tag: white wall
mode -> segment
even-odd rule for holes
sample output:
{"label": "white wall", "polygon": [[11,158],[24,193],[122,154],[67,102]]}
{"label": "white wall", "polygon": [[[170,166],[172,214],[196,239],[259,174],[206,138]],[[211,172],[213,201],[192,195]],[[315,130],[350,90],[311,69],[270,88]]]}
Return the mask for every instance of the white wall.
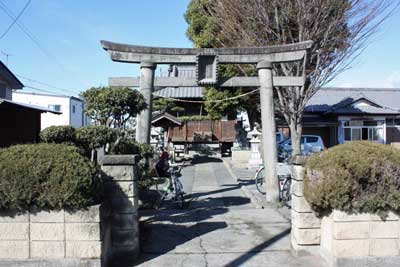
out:
{"label": "white wall", "polygon": [[[25,93],[13,92],[13,101],[35,105],[44,107],[49,108],[49,105],[61,105],[61,110],[62,114],[42,113],[41,122],[41,129],[51,126],[66,125],[71,125],[75,127],[79,127],[83,126],[82,121],[83,103],[79,101],[66,96],[54,96],[41,94],[29,93]],[[75,113],[72,112],[74,105],[75,107]]]}

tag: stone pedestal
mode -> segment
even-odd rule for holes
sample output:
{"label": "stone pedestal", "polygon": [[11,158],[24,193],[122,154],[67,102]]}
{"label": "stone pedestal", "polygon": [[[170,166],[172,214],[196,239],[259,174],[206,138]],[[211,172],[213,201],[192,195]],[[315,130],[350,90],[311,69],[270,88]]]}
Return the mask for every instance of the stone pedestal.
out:
{"label": "stone pedestal", "polygon": [[253,131],[249,132],[249,133],[252,137],[252,139],[248,142],[250,142],[251,150],[250,158],[249,158],[247,166],[248,169],[257,169],[263,162],[262,160],[260,151],[261,141],[259,137],[261,133],[257,131],[256,127],[254,127]]}
{"label": "stone pedestal", "polygon": [[106,198],[105,203],[109,208],[110,212],[106,221],[107,226],[107,231],[104,233],[105,245],[108,246],[105,250],[107,253],[104,258],[107,265],[111,263],[116,266],[128,262],[133,262],[137,257],[139,253],[139,239],[138,216],[137,212],[138,204],[138,166],[139,156],[135,155],[107,155],[100,159],[101,165],[101,169],[103,173]]}
{"label": "stone pedestal", "polygon": [[292,198],[292,208],[291,212],[292,224],[291,239],[292,247],[295,253],[300,253],[304,251],[310,252],[316,254],[319,250],[321,235],[321,220],[315,215],[310,206],[304,197],[303,190],[303,184],[304,168],[300,165],[292,165],[292,182],[291,186]]}

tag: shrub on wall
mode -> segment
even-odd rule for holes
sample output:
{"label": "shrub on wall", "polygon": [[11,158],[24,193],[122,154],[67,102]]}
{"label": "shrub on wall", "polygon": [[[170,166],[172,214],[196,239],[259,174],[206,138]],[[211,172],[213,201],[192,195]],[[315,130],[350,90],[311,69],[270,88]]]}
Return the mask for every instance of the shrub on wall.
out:
{"label": "shrub on wall", "polygon": [[117,130],[110,128],[106,126],[99,126],[89,125],[91,126],[86,126],[76,129],[76,145],[84,149],[86,156],[93,159],[92,154],[92,150],[98,148],[105,147],[107,143],[112,144],[117,138],[118,134]]}
{"label": "shrub on wall", "polygon": [[35,207],[45,209],[59,209],[63,208],[78,209],[93,204],[97,201],[100,192],[99,187],[100,184],[96,177],[96,169],[88,160],[79,153],[76,147],[59,144],[44,144],[18,145],[4,149],[0,149],[0,209],[7,210],[14,209],[21,210],[25,210],[31,207]]}
{"label": "shrub on wall", "polygon": [[319,154],[314,155],[307,161],[304,182],[304,193],[307,200],[316,211],[321,212],[328,212],[335,209],[351,213],[361,213],[365,212],[383,214],[390,210],[400,213],[400,151],[385,145],[369,142],[359,141],[357,142],[351,142],[331,148]]}
{"label": "shrub on wall", "polygon": [[46,128],[40,132],[40,138],[42,142],[51,143],[62,144],[60,143],[70,144],[74,144],[75,142],[75,128],[71,126],[51,126]]}

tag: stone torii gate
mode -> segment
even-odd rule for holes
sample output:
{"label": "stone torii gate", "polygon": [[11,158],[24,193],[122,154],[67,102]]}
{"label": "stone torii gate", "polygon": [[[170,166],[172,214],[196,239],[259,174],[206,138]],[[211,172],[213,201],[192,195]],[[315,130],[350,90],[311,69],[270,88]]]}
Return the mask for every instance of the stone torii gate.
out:
{"label": "stone torii gate", "polygon": [[[262,147],[263,151],[266,179],[266,195],[267,201],[275,203],[279,202],[279,186],[276,171],[277,152],[276,141],[276,132],[273,97],[273,87],[304,86],[305,82],[305,76],[287,77],[273,76],[272,67],[273,63],[291,62],[305,60],[306,51],[312,46],[312,41],[286,45],[244,48],[168,48],[140,46],[101,41],[102,48],[107,51],[113,61],[128,63],[140,63],[141,77],[137,78],[129,77],[109,78],[109,86],[140,87],[140,92],[144,95],[148,108],[138,115],[136,134],[137,142],[149,143],[152,111],[152,94],[155,87],[213,86],[218,87],[260,87],[262,134],[263,142]],[[196,77],[162,77],[154,79],[156,64],[191,64],[196,66]],[[257,64],[258,77],[239,77],[225,78],[218,75],[218,64]]]}

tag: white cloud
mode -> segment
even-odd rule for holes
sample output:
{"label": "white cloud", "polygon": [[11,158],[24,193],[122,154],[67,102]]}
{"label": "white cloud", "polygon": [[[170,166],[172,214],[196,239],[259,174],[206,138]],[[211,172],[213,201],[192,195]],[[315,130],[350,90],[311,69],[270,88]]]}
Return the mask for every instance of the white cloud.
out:
{"label": "white cloud", "polygon": [[384,83],[385,88],[386,87],[395,88],[400,88],[400,71],[394,71],[387,77]]}

